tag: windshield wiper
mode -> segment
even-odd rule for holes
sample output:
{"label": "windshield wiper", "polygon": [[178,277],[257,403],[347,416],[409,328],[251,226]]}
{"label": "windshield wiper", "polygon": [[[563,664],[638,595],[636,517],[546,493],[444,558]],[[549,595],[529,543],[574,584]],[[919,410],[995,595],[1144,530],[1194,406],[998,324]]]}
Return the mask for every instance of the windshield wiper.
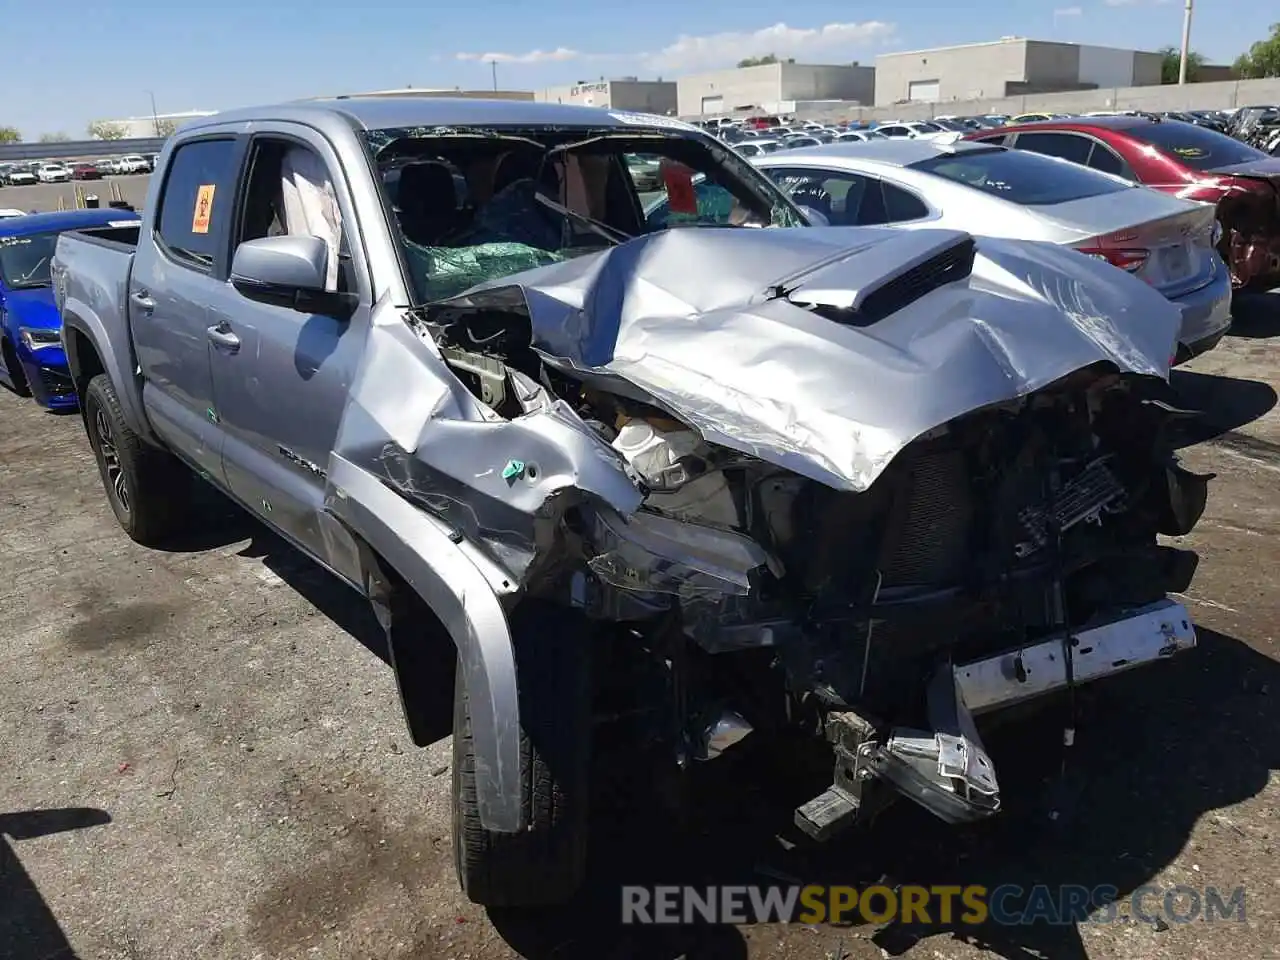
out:
{"label": "windshield wiper", "polygon": [[547,208],[581,224],[591,231],[615,244],[624,243],[634,238],[630,235],[607,224],[573,210],[551,199],[540,193],[535,192],[534,196],[535,200]]}

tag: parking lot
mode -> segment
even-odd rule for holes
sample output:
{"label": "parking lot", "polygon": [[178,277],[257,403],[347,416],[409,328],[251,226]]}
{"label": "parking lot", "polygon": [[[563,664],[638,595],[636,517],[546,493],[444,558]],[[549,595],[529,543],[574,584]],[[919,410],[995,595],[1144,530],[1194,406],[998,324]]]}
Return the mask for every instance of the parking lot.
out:
{"label": "parking lot", "polygon": [[101,206],[106,207],[112,197],[112,185],[118,185],[124,200],[139,209],[143,206],[150,179],[148,175],[131,175],[127,176],[110,176],[101,180],[75,181],[64,183],[0,187],[0,208],[9,208],[26,211],[47,212],[57,210],[60,198],[66,207],[71,210],[75,205],[75,192],[78,187],[84,194],[97,195]]}
{"label": "parking lot", "polygon": [[[1234,337],[1174,376],[1186,405],[1209,413],[1186,457],[1193,468],[1217,473],[1207,513],[1189,542],[1203,557],[1187,603],[1200,627],[1200,647],[1190,655],[1088,692],[1074,748],[1060,748],[1063,716],[1054,711],[995,732],[988,745],[1001,773],[1006,812],[979,827],[950,829],[909,804],[893,807],[874,829],[807,853],[784,842],[796,798],[813,788],[774,776],[767,757],[748,750],[697,770],[691,821],[677,826],[638,804],[624,777],[601,786],[591,882],[577,905],[553,914],[488,916],[459,897],[451,865],[447,743],[420,752],[408,744],[376,623],[355,596],[212,493],[202,536],[162,553],[131,544],[110,515],[78,417],[53,415],[0,390],[0,641],[6,660],[0,692],[0,958],[191,958],[599,958],[1032,958],[1277,957],[1280,893],[1276,880],[1280,752],[1280,590],[1275,579],[1280,529],[1280,313],[1267,297],[1250,304]],[[617,926],[620,883],[779,883],[1112,884],[1123,894],[1145,884],[1246,889],[1247,921],[952,929],[892,926],[643,929]]]}

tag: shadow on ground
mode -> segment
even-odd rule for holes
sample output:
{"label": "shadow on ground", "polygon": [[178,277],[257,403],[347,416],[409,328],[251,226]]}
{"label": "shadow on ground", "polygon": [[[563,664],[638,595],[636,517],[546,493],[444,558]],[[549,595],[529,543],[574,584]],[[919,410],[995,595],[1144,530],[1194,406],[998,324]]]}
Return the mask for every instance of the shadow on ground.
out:
{"label": "shadow on ground", "polygon": [[1268,339],[1280,336],[1280,293],[1240,293],[1235,296],[1232,306],[1232,326],[1230,332],[1231,336],[1249,339]]}
{"label": "shadow on ground", "polygon": [[1078,722],[1077,744],[1064,756],[1061,733],[1066,714],[1058,705],[1028,720],[992,731],[986,741],[1001,775],[1005,812],[978,827],[949,828],[907,802],[883,812],[871,830],[855,832],[824,846],[785,847],[778,835],[793,843],[792,809],[824,786],[822,774],[798,776],[794,763],[773,763],[747,740],[732,754],[699,768],[691,792],[693,819],[683,828],[638,801],[646,791],[615,783],[600,803],[593,835],[592,874],[579,901],[554,914],[492,911],[491,920],[512,947],[531,960],[634,958],[733,958],[746,956],[746,938],[810,937],[801,956],[821,956],[820,944],[868,939],[892,956],[900,955],[925,936],[946,934],[975,943],[1004,958],[1084,958],[1087,954],[1075,925],[995,926],[963,929],[924,925],[826,929],[823,936],[771,927],[640,927],[620,925],[622,884],[888,884],[957,884],[1113,887],[1123,899],[1177,857],[1197,820],[1207,812],[1249,798],[1265,788],[1270,772],[1280,767],[1280,700],[1265,694],[1280,682],[1280,666],[1235,639],[1204,629],[1199,648],[1179,660],[1121,677],[1091,691]]}
{"label": "shadow on ground", "polygon": [[75,954],[52,912],[22,865],[10,841],[20,841],[110,823],[112,819],[105,811],[89,808],[65,808],[0,814],[0,957],[4,960],[75,960]]}
{"label": "shadow on ground", "polygon": [[1270,412],[1277,404],[1277,393],[1271,386],[1263,382],[1176,369],[1170,374],[1170,382],[1183,409],[1196,411],[1201,415],[1179,425],[1175,434],[1178,446],[1187,446],[1231,435]]}

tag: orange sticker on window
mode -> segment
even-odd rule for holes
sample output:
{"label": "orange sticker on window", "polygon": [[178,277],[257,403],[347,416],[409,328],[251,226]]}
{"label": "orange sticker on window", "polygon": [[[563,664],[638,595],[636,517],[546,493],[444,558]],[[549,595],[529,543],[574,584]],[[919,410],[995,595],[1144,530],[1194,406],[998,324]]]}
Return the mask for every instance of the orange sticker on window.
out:
{"label": "orange sticker on window", "polygon": [[195,203],[192,227],[192,234],[207,234],[209,230],[213,203],[216,185],[212,184],[208,184],[199,186]]}
{"label": "orange sticker on window", "polygon": [[668,200],[668,208],[671,213],[693,215],[697,214],[697,201],[692,181],[693,171],[686,165],[664,159],[660,167]]}

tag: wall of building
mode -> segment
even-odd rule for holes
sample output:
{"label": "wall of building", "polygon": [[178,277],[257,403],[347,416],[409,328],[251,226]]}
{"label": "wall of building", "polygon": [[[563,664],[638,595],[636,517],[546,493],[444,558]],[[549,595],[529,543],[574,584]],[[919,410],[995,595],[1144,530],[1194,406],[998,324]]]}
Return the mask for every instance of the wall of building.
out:
{"label": "wall of building", "polygon": [[785,63],[781,64],[779,100],[837,100],[856,101],[871,106],[875,101],[875,67],[859,65],[814,65]]}
{"label": "wall of building", "polygon": [[[1025,82],[1038,90],[1060,90],[1077,88],[1083,80],[1080,75],[1081,61],[1081,47],[1076,44],[1036,41],[1025,41],[1027,52]],[[1002,96],[1008,96],[1011,92],[1007,86]]]}
{"label": "wall of building", "polygon": [[[1158,85],[1162,83],[1163,56],[1157,53],[1137,51],[1135,55],[1134,80],[1131,86],[1141,86]],[[1212,79],[1234,79],[1234,75],[1230,77],[1218,77]]]}
{"label": "wall of building", "polygon": [[[781,103],[798,100],[855,100],[869,105],[875,101],[875,68],[861,65],[823,65],[776,63],[687,76],[677,79],[677,112],[682,116],[740,114],[752,111],[778,112]],[[704,104],[718,100],[721,106],[704,110]]]}
{"label": "wall of building", "polygon": [[1014,115],[1030,112],[1082,113],[1095,110],[1123,109],[1142,110],[1226,109],[1253,104],[1280,102],[1280,78],[1271,79],[1164,85],[1149,85],[1060,93],[1050,93],[1001,98],[960,99],[939,103],[897,104],[863,108],[848,104],[814,104],[796,105],[799,118],[826,121],[842,120],[925,119],[937,115],[974,115],[993,114]]}
{"label": "wall of building", "polygon": [[161,134],[170,123],[176,128],[194,119],[211,115],[216,111],[189,111],[180,113],[158,114],[154,117],[150,116],[98,121],[120,129],[123,133],[122,139],[150,138],[157,136],[157,124],[160,124]]}
{"label": "wall of building", "polygon": [[548,87],[533,92],[533,100],[545,102],[654,113],[664,115],[675,112],[677,108],[677,85],[675,81],[606,80]]}
{"label": "wall of building", "polygon": [[940,101],[1003,96],[1007,83],[1027,80],[1027,40],[1010,40],[884,55],[876,57],[874,105],[887,106],[910,99],[912,82],[938,81]]}
{"label": "wall of building", "polygon": [[1078,75],[1081,82],[1090,83],[1098,87],[1126,87],[1138,85],[1135,81],[1135,66],[1136,56],[1134,51],[1094,46],[1080,46],[1078,53]]}

